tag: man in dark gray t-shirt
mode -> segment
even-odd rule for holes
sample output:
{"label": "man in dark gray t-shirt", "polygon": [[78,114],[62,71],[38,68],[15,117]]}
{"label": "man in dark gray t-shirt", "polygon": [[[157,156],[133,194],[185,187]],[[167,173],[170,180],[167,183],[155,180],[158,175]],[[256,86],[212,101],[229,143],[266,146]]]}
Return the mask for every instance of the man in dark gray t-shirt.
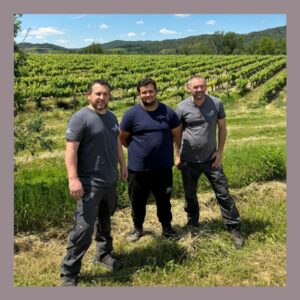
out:
{"label": "man in dark gray t-shirt", "polygon": [[[188,219],[188,226],[194,234],[199,224],[199,205],[197,197],[197,183],[202,173],[204,173],[210,182],[214,190],[218,202],[220,206],[221,212],[225,225],[231,232],[234,244],[238,248],[242,247],[244,241],[239,231],[241,222],[238,210],[229,192],[226,178],[222,168],[221,159],[226,137],[226,130],[225,113],[223,103],[217,98],[206,94],[206,83],[204,78],[197,76],[193,76],[188,82],[187,87],[192,96],[177,104],[176,112],[182,124],[182,135],[180,153],[176,153],[176,165],[181,171],[185,196],[185,209]],[[218,127],[218,143],[216,143],[216,133]]]}
{"label": "man in dark gray t-shirt", "polygon": [[96,80],[91,83],[87,94],[89,105],[76,112],[69,121],[66,133],[66,149],[65,162],[68,175],[70,195],[77,200],[76,223],[70,234],[66,254],[61,265],[61,274],[62,286],[77,286],[77,276],[80,271],[82,258],[90,246],[93,232],[95,227],[96,252],[94,262],[100,263],[112,270],[119,268],[121,264],[112,257],[111,219],[116,207],[116,186],[118,178],[117,165],[119,161],[122,176],[126,181],[128,173],[119,137],[119,128],[117,119],[114,114],[107,109],[110,96],[110,88],[107,82],[103,80]]}

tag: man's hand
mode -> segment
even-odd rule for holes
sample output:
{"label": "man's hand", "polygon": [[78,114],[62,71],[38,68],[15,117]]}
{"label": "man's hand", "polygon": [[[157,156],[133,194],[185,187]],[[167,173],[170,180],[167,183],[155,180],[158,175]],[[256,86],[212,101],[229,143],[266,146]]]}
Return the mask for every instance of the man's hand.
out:
{"label": "man's hand", "polygon": [[127,181],[128,175],[128,170],[126,165],[120,165],[120,169],[121,177],[124,181]]}
{"label": "man's hand", "polygon": [[213,160],[214,159],[216,160],[212,163],[212,167],[217,168],[219,168],[217,169],[221,168],[222,162],[222,154],[220,152],[216,151],[213,156]]}
{"label": "man's hand", "polygon": [[78,178],[73,178],[75,179],[69,179],[69,187],[70,195],[77,200],[79,200],[83,197],[84,193],[84,192],[82,184]]}
{"label": "man's hand", "polygon": [[175,161],[175,165],[179,171],[180,169],[181,171],[181,161],[180,156],[177,156],[176,154]]}

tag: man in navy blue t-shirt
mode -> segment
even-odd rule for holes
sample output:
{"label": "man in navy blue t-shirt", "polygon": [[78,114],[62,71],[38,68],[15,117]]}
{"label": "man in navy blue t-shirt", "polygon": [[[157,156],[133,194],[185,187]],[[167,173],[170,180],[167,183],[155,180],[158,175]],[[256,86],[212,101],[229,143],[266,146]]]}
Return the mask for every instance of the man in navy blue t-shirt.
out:
{"label": "man in navy blue t-shirt", "polygon": [[156,98],[157,90],[155,81],[150,78],[145,78],[138,83],[137,88],[141,102],[130,109],[123,116],[120,126],[121,131],[120,136],[121,143],[128,148],[128,188],[132,211],[131,212],[134,227],[133,231],[127,238],[128,241],[136,241],[141,237],[143,230],[143,224],[146,213],[146,204],[151,191],[155,197],[157,208],[157,215],[162,227],[162,234],[166,237],[172,237],[177,234],[171,226],[172,217],[170,200],[172,188],[172,167],[174,163],[173,154],[173,141],[175,144],[175,148],[179,153],[179,149],[181,134],[181,127],[180,122],[174,110],[164,104],[158,102]]}

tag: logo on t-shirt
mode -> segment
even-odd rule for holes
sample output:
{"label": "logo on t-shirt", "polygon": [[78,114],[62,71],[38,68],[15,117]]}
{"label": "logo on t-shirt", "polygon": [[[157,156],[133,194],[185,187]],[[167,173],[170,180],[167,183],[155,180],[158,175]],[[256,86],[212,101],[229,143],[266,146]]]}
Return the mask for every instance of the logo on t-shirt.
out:
{"label": "logo on t-shirt", "polygon": [[214,110],[211,110],[211,111],[207,113],[208,118],[209,117],[212,117],[214,114]]}
{"label": "logo on t-shirt", "polygon": [[156,117],[156,118],[161,120],[166,118],[166,116],[161,114],[157,116]]}
{"label": "logo on t-shirt", "polygon": [[66,133],[68,135],[72,133],[72,130],[69,128],[67,128]]}
{"label": "logo on t-shirt", "polygon": [[118,132],[119,131],[119,127],[116,123],[114,126],[115,127],[110,128],[115,132]]}

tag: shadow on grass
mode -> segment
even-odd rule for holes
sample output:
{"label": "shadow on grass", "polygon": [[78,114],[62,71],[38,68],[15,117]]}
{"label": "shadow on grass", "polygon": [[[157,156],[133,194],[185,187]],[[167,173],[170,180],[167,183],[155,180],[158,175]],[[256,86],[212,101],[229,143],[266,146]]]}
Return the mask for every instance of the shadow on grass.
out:
{"label": "shadow on grass", "polygon": [[[240,230],[244,238],[247,239],[251,235],[257,233],[268,234],[268,230],[272,225],[271,221],[258,219],[242,218],[242,221]],[[200,222],[199,227],[193,230],[194,235],[205,236],[219,235],[228,231],[222,220],[218,219],[212,219],[212,220]],[[186,227],[188,226],[176,226],[175,224],[174,229],[177,231],[179,239],[184,237],[191,233],[191,230]]]}
{"label": "shadow on grass", "polygon": [[167,269],[175,264],[181,264],[188,258],[188,254],[184,247],[174,241],[159,237],[154,239],[146,244],[142,244],[136,243],[136,247],[128,253],[124,254],[115,255],[115,258],[122,262],[124,266],[121,270],[98,274],[81,273],[80,277],[80,281],[89,286],[91,285],[95,286],[99,281],[99,285],[104,285],[108,286],[115,285],[132,286],[132,277],[137,273],[146,271],[148,273],[155,272],[159,269]]}
{"label": "shadow on grass", "polygon": [[[115,255],[116,259],[123,263],[123,269],[116,271],[104,271],[98,272],[95,268],[95,272],[80,274],[80,280],[83,286],[133,286],[134,276],[151,276],[151,273],[163,272],[167,272],[175,266],[184,264],[189,257],[189,254],[185,247],[181,245],[179,241],[170,240],[163,238],[148,230],[144,234],[154,236],[154,238],[143,243],[143,239],[135,243],[133,249],[128,252]],[[262,237],[268,237],[270,225],[272,228],[272,223],[267,220],[252,219],[243,217],[242,221],[241,232],[247,242],[250,235],[260,235],[259,242],[263,242]],[[196,233],[200,237],[205,237],[220,236],[228,234],[225,226],[221,219],[213,219],[208,221],[202,221]],[[191,233],[186,226],[181,226],[175,225],[174,228],[178,234],[178,239],[184,238]],[[197,242],[197,239],[193,242]],[[219,247],[217,250],[220,251]]]}

